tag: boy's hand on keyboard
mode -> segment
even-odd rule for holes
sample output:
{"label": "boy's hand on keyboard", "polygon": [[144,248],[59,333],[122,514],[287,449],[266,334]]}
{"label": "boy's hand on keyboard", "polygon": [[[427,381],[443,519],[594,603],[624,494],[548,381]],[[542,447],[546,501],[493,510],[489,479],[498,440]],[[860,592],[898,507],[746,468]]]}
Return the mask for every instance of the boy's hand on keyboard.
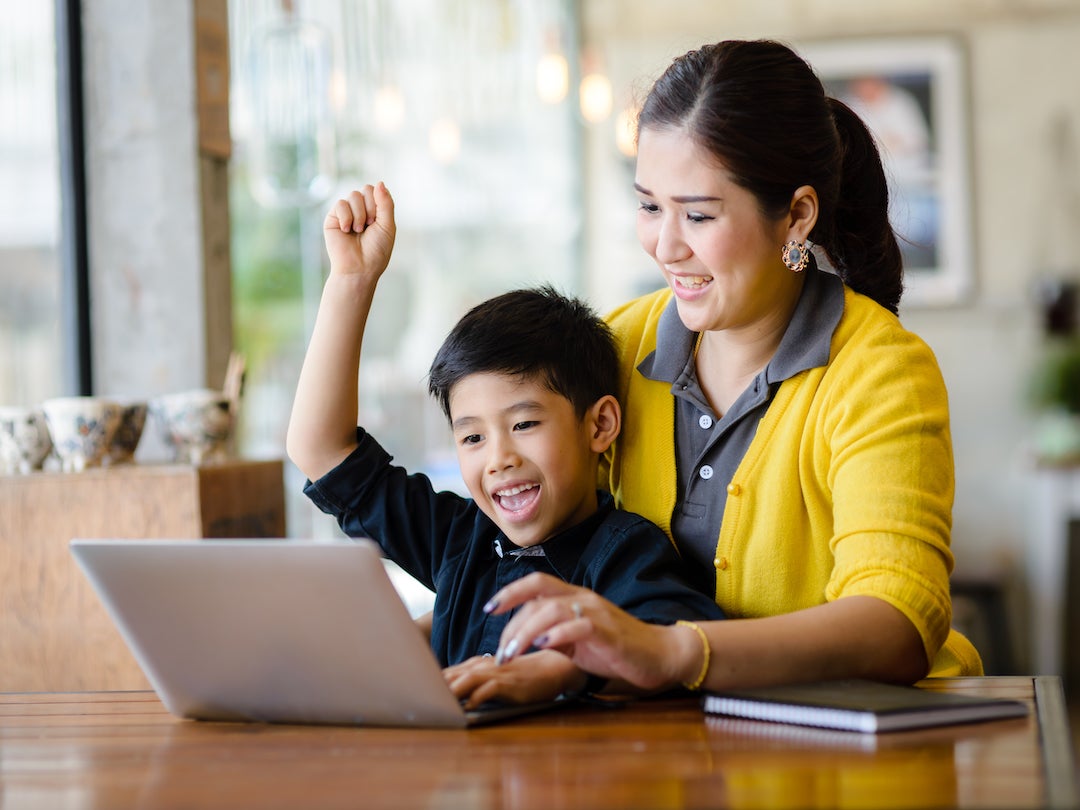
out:
{"label": "boy's hand on keyboard", "polygon": [[443,670],[444,675],[453,693],[461,700],[467,710],[488,702],[530,703],[555,699],[561,694],[576,691],[585,680],[585,674],[564,655],[553,650],[544,650],[519,656],[499,666],[491,656],[477,656]]}

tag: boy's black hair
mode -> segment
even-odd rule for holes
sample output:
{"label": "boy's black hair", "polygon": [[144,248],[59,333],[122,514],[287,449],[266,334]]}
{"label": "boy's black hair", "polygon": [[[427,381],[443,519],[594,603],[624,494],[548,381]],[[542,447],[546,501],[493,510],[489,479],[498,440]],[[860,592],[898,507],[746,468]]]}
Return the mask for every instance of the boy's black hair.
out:
{"label": "boy's black hair", "polygon": [[571,402],[579,419],[597,400],[606,395],[617,396],[618,357],[614,339],[608,326],[586,302],[561,294],[549,284],[535,288],[512,291],[489,299],[470,310],[452,329],[434,358],[429,373],[429,392],[439,403],[446,417],[450,420],[450,395],[452,387],[466,376],[476,373],[493,373],[534,378]]}

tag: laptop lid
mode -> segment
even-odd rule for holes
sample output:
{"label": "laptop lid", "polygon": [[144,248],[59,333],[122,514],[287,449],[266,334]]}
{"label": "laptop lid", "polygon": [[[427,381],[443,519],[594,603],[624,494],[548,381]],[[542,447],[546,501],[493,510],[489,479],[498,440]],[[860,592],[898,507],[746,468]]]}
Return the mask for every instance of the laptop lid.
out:
{"label": "laptop lid", "polygon": [[[69,547],[163,703],[175,715],[197,719],[400,726],[463,727],[471,722],[447,685],[426,638],[416,626],[386,572],[379,547],[371,541],[219,540],[75,540]],[[503,719],[503,715],[479,714],[472,721]],[[530,707],[513,707],[515,715]]]}

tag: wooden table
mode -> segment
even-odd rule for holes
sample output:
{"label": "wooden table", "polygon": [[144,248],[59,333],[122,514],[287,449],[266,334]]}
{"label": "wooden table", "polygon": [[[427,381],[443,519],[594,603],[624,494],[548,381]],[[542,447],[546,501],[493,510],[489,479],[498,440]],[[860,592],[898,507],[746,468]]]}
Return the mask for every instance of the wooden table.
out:
{"label": "wooden table", "polygon": [[469,731],[358,728],[215,723],[180,720],[168,714],[152,692],[0,693],[0,806],[10,810],[26,807],[77,808],[248,808],[422,807],[427,808],[680,808],[703,807],[764,808],[1076,807],[1080,805],[1062,689],[1058,678],[1000,677],[923,681],[926,688],[1019,698],[1033,706],[1028,718],[874,736],[795,730],[786,726],[705,717],[694,699],[644,701],[624,708],[581,706]]}

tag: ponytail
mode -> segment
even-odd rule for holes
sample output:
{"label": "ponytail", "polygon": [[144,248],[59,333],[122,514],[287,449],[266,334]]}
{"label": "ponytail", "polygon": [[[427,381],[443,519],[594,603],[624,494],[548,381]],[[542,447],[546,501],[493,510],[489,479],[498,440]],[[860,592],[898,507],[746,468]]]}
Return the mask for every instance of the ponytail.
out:
{"label": "ponytail", "polygon": [[840,277],[853,289],[870,297],[895,314],[903,291],[903,269],[901,252],[888,217],[888,188],[880,156],[871,134],[861,119],[844,102],[830,98],[829,103],[841,144],[840,186],[831,222],[819,224],[820,235],[811,234],[811,239],[821,246]]}

